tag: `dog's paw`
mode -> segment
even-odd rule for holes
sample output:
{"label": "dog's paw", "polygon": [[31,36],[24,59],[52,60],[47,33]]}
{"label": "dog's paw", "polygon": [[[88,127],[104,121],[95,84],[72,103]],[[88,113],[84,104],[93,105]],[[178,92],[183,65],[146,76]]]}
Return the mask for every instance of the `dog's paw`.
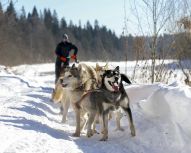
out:
{"label": "dog's paw", "polygon": [[76,137],[80,137],[80,133],[74,133],[72,136]]}
{"label": "dog's paw", "polygon": [[96,130],[97,129],[93,130],[94,134],[101,134]]}
{"label": "dog's paw", "polygon": [[104,137],[103,137],[99,140],[102,141],[107,141],[108,140],[108,136]]}
{"label": "dog's paw", "polygon": [[101,133],[102,134],[104,134],[104,130],[102,128]]}
{"label": "dog's paw", "polygon": [[91,130],[89,131],[87,131],[87,137],[89,137],[93,136],[94,132]]}
{"label": "dog's paw", "polygon": [[121,127],[119,127],[114,130],[116,131],[123,131],[125,130]]}
{"label": "dog's paw", "polygon": [[134,128],[132,131],[131,129],[131,135],[132,137],[136,136],[136,133]]}
{"label": "dog's paw", "polygon": [[62,123],[66,123],[67,119],[66,118],[62,118],[61,124]]}

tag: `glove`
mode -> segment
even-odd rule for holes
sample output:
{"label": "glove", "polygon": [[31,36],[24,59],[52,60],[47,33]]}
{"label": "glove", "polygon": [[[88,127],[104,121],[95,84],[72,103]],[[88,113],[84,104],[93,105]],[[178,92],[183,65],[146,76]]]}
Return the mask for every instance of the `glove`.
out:
{"label": "glove", "polygon": [[76,59],[76,55],[73,54],[71,57],[71,59],[75,60]]}
{"label": "glove", "polygon": [[62,56],[60,57],[61,61],[66,62],[68,60],[64,57]]}

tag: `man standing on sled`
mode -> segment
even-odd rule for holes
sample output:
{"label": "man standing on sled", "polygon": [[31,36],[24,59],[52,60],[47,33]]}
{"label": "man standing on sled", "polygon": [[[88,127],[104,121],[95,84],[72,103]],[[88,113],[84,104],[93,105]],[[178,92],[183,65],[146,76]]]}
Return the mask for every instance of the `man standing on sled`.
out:
{"label": "man standing on sled", "polygon": [[[69,42],[68,35],[66,34],[63,35],[63,39],[57,46],[55,52],[57,56],[55,66],[55,71],[56,77],[55,81],[56,83],[58,79],[60,74],[60,71],[62,67],[66,67],[70,65],[69,64],[70,58],[74,60],[77,60],[76,56],[78,51],[78,48],[76,46]],[[70,51],[73,50],[75,51],[73,53],[70,57]]]}

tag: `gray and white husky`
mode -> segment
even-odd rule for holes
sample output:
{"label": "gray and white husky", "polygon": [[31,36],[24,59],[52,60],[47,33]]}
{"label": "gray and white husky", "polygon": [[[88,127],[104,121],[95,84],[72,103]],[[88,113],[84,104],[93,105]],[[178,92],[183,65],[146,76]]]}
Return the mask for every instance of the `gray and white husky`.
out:
{"label": "gray and white husky", "polygon": [[[63,123],[66,122],[67,115],[70,104],[72,104],[72,105],[81,98],[81,97],[86,91],[97,88],[98,81],[97,77],[98,78],[97,72],[94,68],[83,63],[81,63],[76,67],[74,64],[72,67],[68,67],[64,68],[62,72],[60,77],[59,77],[57,82],[56,82],[54,90],[53,89],[51,100],[55,103],[60,103],[61,101],[62,108],[62,112],[63,116],[62,121]],[[66,83],[68,80],[70,83],[70,88],[68,85],[67,88],[62,88],[63,84],[62,83],[64,79]]]}
{"label": "gray and white husky", "polygon": [[[102,121],[103,131],[103,135],[101,139],[102,141],[106,141],[108,138],[108,115],[110,111],[119,110],[117,109],[122,108],[126,114],[127,114],[130,126],[131,134],[133,136],[135,136],[135,127],[134,127],[132,115],[129,102],[129,99],[122,83],[124,81],[128,83],[130,83],[129,79],[123,74],[120,74],[119,67],[117,67],[113,70],[106,70],[103,75],[102,78],[102,83],[100,88],[95,90],[91,90],[87,92],[81,97],[79,101],[75,102],[76,123],[76,127],[75,136],[79,136],[80,134],[81,128],[80,119],[81,113],[84,114],[84,112],[88,113],[88,117],[87,126],[88,124],[87,135],[88,137],[92,136],[95,133],[92,129],[92,125],[94,121],[97,114],[101,115]],[[63,81],[63,86],[66,87],[72,87],[74,81],[71,81],[71,73],[68,73],[68,77],[66,75],[65,78],[68,78]]]}

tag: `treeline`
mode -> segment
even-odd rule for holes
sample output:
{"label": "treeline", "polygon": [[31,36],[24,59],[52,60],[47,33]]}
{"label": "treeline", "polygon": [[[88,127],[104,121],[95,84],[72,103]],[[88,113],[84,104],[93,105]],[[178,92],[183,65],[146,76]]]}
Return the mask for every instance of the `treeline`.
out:
{"label": "treeline", "polygon": [[[150,47],[149,45],[152,40],[148,37],[134,37],[130,35],[127,37],[121,36],[117,37],[115,33],[110,30],[105,26],[100,26],[96,19],[93,26],[88,20],[85,25],[81,25],[80,20],[78,25],[74,25],[71,20],[69,23],[63,18],[60,20],[58,19],[56,11],[51,12],[50,9],[45,9],[42,11],[38,11],[35,6],[31,13],[26,13],[24,7],[22,7],[21,11],[22,12],[18,14],[15,9],[13,2],[11,1],[7,8],[3,9],[0,2],[0,65],[12,65],[36,63],[49,62],[55,62],[55,55],[54,51],[56,46],[61,40],[63,33],[67,33],[69,35],[70,41],[76,45],[79,49],[79,53],[78,56],[79,60],[99,60],[104,61],[113,60],[117,61],[125,60],[146,59],[150,58]],[[158,54],[163,55],[168,46],[167,42],[171,42],[172,36],[166,35],[159,39]]]}
{"label": "treeline", "polygon": [[79,49],[79,60],[124,60],[124,51],[126,50],[122,44],[122,38],[118,38],[115,33],[108,29],[104,26],[100,26],[96,19],[93,27],[88,20],[86,25],[74,25],[71,20],[68,24],[64,18],[59,21],[56,11],[51,12],[50,9],[44,9],[43,12],[37,10],[35,6],[32,11],[27,15],[23,6],[19,15],[16,11],[13,2],[11,1],[7,8],[3,9],[0,3],[0,64],[11,65],[27,63],[52,62],[55,60],[55,56],[54,51],[56,46],[61,40],[63,33],[67,33],[72,43],[76,44]]}

